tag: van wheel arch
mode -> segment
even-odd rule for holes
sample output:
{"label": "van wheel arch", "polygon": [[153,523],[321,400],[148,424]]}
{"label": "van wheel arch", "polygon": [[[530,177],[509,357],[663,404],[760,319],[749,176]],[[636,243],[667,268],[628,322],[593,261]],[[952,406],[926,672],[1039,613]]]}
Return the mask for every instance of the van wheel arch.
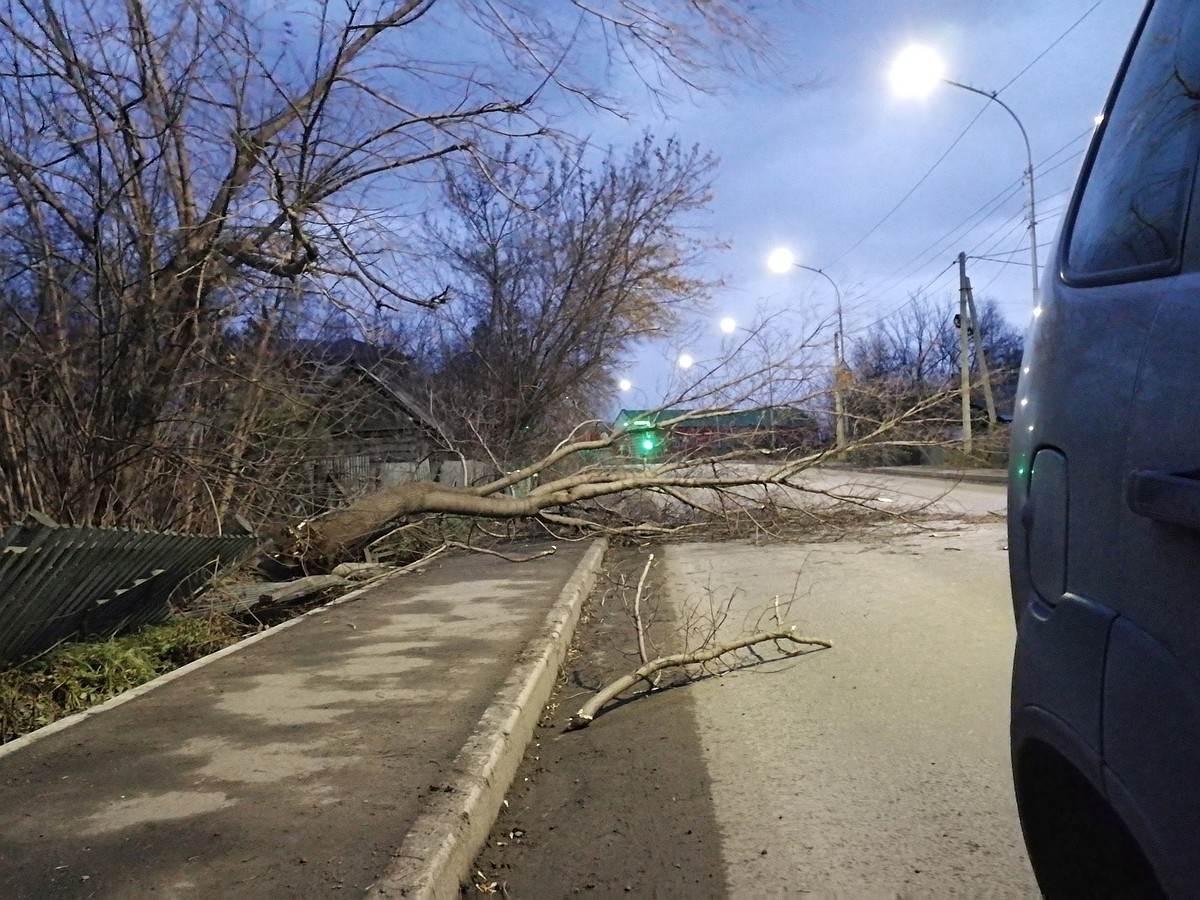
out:
{"label": "van wheel arch", "polygon": [[1042,740],[1030,739],[1014,750],[1014,778],[1018,808],[1029,856],[1040,888],[1047,899],[1092,896],[1135,898],[1154,898],[1166,896],[1137,841],[1101,792],[1067,758]]}

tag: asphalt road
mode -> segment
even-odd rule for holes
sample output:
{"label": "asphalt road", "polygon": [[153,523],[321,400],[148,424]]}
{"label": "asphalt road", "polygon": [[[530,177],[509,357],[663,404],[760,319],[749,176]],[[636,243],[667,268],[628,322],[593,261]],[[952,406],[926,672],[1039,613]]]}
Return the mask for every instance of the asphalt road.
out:
{"label": "asphalt road", "polygon": [[[1003,485],[963,485],[872,475],[855,477],[858,491],[882,508],[931,500],[946,519],[930,530],[827,544],[689,544],[664,547],[665,580],[682,610],[733,598],[724,629],[729,635],[749,628],[776,595],[793,599],[790,618],[805,633],[830,639],[836,646],[792,661],[763,665],[689,686],[719,830],[728,894],[732,897],[789,897],[805,894],[864,897],[1037,896],[1018,828],[1010,782],[1007,740],[1007,698],[1014,628],[1007,588]],[[813,477],[846,481],[843,474]]]}
{"label": "asphalt road", "polygon": [[[723,498],[741,495],[753,504],[769,499],[776,503],[795,508],[831,507],[847,499],[879,510],[939,515],[951,518],[989,516],[1001,521],[1006,509],[1006,485],[1000,484],[958,482],[929,476],[921,477],[901,476],[890,473],[838,467],[814,467],[799,472],[790,479],[790,485],[747,485],[722,491]],[[766,476],[775,470],[771,464],[739,462],[720,465],[719,474],[732,478]],[[684,491],[700,504],[716,507],[723,503],[710,489],[692,488]],[[713,473],[709,467],[697,463],[693,473],[697,478],[710,477]],[[665,507],[681,504],[676,500],[660,495],[653,501]]]}
{"label": "asphalt road", "polygon": [[1006,484],[958,483],[926,477],[908,477],[851,470],[813,469],[800,476],[803,483],[841,495],[848,494],[865,499],[878,509],[919,509],[951,519],[986,516],[1001,521],[1006,513]]}

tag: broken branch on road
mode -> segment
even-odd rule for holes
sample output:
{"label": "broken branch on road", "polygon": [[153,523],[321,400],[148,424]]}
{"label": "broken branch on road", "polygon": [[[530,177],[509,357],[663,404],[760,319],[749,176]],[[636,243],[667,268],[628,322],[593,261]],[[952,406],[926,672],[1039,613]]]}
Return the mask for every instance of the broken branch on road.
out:
{"label": "broken branch on road", "polygon": [[[689,653],[682,653],[657,658],[611,683],[596,694],[570,719],[568,730],[584,729],[594,720],[604,706],[638,683],[644,681],[652,685],[651,676],[667,668],[682,667],[706,663],[737,650],[772,641],[787,641],[798,645],[813,646],[827,649],[833,647],[831,642],[820,638],[802,637],[796,635],[794,625],[760,632]],[[785,656],[796,656],[808,651],[796,649],[783,650]]]}

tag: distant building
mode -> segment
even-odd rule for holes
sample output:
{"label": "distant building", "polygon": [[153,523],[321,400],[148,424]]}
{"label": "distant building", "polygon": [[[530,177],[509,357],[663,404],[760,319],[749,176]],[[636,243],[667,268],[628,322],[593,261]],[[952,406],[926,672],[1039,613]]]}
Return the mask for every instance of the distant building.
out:
{"label": "distant building", "polygon": [[629,455],[637,457],[653,457],[669,455],[715,455],[743,450],[784,451],[815,448],[820,442],[820,430],[816,418],[806,411],[790,406],[769,406],[740,410],[700,412],[679,408],[656,410],[621,410],[613,424],[613,431],[626,431],[622,449]]}

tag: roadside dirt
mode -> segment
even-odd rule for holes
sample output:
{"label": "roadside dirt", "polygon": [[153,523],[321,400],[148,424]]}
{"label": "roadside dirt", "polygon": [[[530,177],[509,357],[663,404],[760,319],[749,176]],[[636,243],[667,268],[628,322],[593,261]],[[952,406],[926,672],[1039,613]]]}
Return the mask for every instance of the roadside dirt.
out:
{"label": "roadside dirt", "polygon": [[[463,888],[462,897],[564,898],[585,895],[596,897],[726,898],[718,832],[692,704],[687,687],[662,690],[606,710],[586,730],[566,731],[567,721],[595,689],[637,666],[637,634],[625,602],[631,603],[647,550],[610,550],[605,575],[584,609],[568,659],[484,851],[473,866],[473,884]],[[660,645],[650,655],[669,652],[674,625],[671,611],[663,603],[652,571],[647,604],[656,619],[649,633]]]}

